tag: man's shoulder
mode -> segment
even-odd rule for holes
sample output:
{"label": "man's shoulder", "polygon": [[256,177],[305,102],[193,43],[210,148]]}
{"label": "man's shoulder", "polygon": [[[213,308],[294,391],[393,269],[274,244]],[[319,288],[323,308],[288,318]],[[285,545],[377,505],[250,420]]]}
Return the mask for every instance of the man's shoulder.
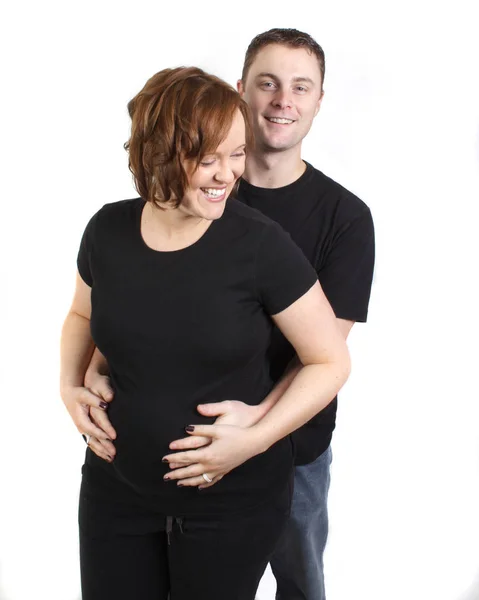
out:
{"label": "man's shoulder", "polygon": [[308,180],[308,192],[321,203],[335,212],[351,220],[370,214],[370,210],[366,203],[355,194],[335,180],[311,165],[307,165],[311,170],[311,175]]}
{"label": "man's shoulder", "polygon": [[242,200],[235,198],[231,198],[226,201],[225,215],[239,222],[244,222],[245,224],[249,224],[254,227],[262,228],[275,225],[273,220],[258,210],[246,204]]}

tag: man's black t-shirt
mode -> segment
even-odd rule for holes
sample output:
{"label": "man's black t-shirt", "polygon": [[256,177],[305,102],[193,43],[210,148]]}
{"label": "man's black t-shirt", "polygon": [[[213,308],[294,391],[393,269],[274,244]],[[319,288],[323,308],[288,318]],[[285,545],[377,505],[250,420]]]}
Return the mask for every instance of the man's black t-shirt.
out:
{"label": "man's black t-shirt", "polygon": [[223,217],[213,222],[202,237],[194,244],[178,251],[160,252],[148,247],[142,237],[140,226],[144,200],[134,199],[106,205],[91,219],[84,233],[78,257],[79,274],[92,289],[91,331],[95,343],[108,361],[115,398],[108,410],[109,417],[117,432],[115,460],[109,465],[88,449],[84,473],[90,480],[109,481],[136,497],[149,498],[157,510],[165,514],[192,515],[229,513],[262,504],[287,485],[293,462],[291,442],[287,437],[232,471],[214,486],[203,491],[162,481],[168,467],[161,462],[170,442],[185,436],[184,427],[191,423],[211,423],[215,420],[201,417],[196,410],[198,404],[233,399],[252,405],[259,404],[273,387],[267,355],[273,324],[270,316],[281,312],[308,291],[317,280],[317,275],[302,253],[280,226],[258,212],[233,199],[228,200]]}
{"label": "man's black t-shirt", "polygon": [[[255,187],[242,179],[239,190],[239,199],[249,206],[257,209],[278,223],[288,232],[316,270],[320,283],[337,317],[342,319],[361,322],[366,322],[374,265],[374,229],[370,210],[363,201],[306,162],[306,170],[298,180],[285,187],[272,189]],[[330,443],[335,424],[337,403],[336,397],[323,411],[292,435],[295,447],[295,465],[311,463],[326,450]],[[294,349],[276,328],[273,332],[270,352],[272,377],[275,382],[280,378],[294,354]]]}

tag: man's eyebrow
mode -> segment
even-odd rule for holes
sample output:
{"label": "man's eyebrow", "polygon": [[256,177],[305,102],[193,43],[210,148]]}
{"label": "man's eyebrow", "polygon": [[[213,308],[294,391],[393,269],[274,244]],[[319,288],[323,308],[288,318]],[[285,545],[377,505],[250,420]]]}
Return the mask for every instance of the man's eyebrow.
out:
{"label": "man's eyebrow", "polygon": [[297,83],[302,82],[311,83],[309,84],[314,85],[314,81],[310,78],[305,76],[298,76],[293,78],[293,82]]}
{"label": "man's eyebrow", "polygon": [[265,72],[261,72],[256,75],[256,78],[266,77],[271,78],[277,80],[277,75],[276,77],[273,73]]}
{"label": "man's eyebrow", "polygon": [[[293,78],[292,82],[297,83],[302,82],[312,84],[310,85],[315,85],[315,82],[310,78],[306,76],[297,76]],[[276,80],[278,80],[278,78],[275,74],[267,72],[261,72],[256,75],[256,78],[270,78]]]}

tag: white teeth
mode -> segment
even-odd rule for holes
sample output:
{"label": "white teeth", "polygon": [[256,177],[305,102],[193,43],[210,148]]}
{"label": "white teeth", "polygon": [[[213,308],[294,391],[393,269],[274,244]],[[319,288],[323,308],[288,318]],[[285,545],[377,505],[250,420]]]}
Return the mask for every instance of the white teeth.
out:
{"label": "white teeth", "polygon": [[219,197],[223,195],[225,191],[224,189],[210,188],[202,188],[202,191],[207,195],[214,197]]}
{"label": "white teeth", "polygon": [[293,120],[281,118],[277,118],[271,117],[273,118],[268,118],[269,121],[280,124],[290,124],[294,122]]}

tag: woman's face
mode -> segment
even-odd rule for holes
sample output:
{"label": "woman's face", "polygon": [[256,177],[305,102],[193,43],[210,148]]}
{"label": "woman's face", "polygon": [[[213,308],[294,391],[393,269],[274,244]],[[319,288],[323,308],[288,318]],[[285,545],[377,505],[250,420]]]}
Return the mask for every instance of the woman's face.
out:
{"label": "woman's face", "polygon": [[241,112],[237,110],[227,137],[218,147],[215,152],[204,157],[197,169],[191,174],[188,187],[178,209],[189,215],[209,220],[214,220],[220,218],[224,211],[226,200],[231,192],[234,185],[244,171],[245,165],[245,123]]}

